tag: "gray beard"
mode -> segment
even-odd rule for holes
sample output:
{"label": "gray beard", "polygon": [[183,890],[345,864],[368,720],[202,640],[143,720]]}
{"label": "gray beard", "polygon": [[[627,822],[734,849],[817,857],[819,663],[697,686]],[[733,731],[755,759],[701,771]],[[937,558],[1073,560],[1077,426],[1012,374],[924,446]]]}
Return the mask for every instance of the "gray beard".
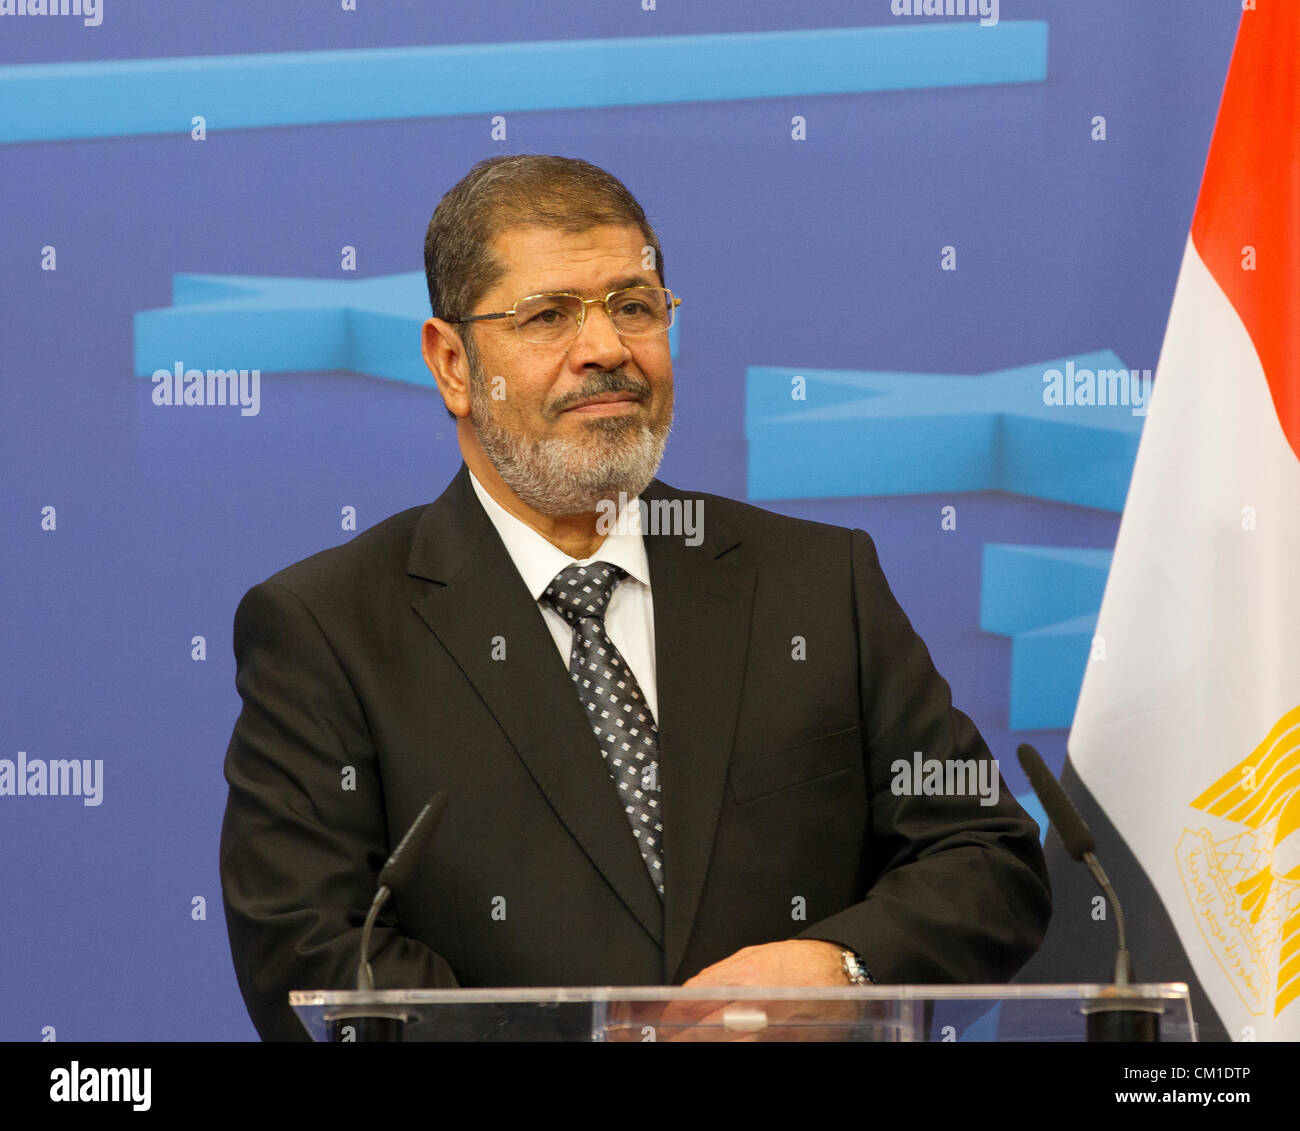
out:
{"label": "gray beard", "polygon": [[[620,492],[631,498],[639,495],[651,481],[660,464],[671,426],[671,420],[658,429],[616,417],[594,417],[586,424],[588,435],[577,439],[519,437],[496,424],[484,374],[471,365],[471,418],[482,448],[500,476],[520,500],[540,514],[560,516],[594,512],[603,500],[612,500],[617,504]],[[626,388],[626,378],[604,375],[606,387],[595,386],[584,391],[584,397]]]}

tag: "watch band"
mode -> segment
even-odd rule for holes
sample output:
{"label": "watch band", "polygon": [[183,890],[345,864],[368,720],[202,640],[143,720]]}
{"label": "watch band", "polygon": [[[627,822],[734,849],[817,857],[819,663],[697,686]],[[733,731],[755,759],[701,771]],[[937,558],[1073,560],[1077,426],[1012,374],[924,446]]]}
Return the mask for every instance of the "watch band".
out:
{"label": "watch band", "polygon": [[875,979],[859,955],[851,949],[845,948],[842,951],[842,964],[844,972],[850,984],[859,985],[874,984]]}

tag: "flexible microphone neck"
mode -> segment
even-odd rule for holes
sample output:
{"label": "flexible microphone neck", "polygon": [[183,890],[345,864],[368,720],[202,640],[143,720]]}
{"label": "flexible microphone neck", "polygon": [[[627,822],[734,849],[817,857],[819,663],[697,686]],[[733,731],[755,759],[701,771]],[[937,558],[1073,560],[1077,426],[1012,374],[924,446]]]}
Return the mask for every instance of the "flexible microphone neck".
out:
{"label": "flexible microphone neck", "polygon": [[368,958],[370,951],[370,944],[373,928],[379,912],[390,897],[392,889],[386,885],[379,888],[369,910],[363,928],[360,947],[360,960],[357,974],[356,989],[362,991],[373,991],[375,987],[372,968]]}
{"label": "flexible microphone neck", "polygon": [[1125,921],[1119,900],[1105,872],[1095,854],[1090,851],[1083,853],[1083,861],[1100,887],[1109,906],[1113,907],[1118,939],[1118,948],[1115,959],[1113,982],[1119,986],[1128,986],[1136,980],[1133,968],[1131,954],[1128,948]]}

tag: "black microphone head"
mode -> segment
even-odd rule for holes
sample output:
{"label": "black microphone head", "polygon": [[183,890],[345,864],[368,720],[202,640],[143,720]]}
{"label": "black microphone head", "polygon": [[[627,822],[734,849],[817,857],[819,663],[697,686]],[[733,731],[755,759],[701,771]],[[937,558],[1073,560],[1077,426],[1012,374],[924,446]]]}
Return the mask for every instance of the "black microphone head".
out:
{"label": "black microphone head", "polygon": [[1082,862],[1086,853],[1094,853],[1096,846],[1093,836],[1078,811],[1036,750],[1028,744],[1021,744],[1017,750],[1018,759],[1051,822],[1056,828],[1069,855],[1077,861]]}
{"label": "black microphone head", "polygon": [[437,827],[448,802],[448,793],[440,790],[434,794],[418,815],[387,861],[378,878],[378,886],[396,890],[402,886],[413,872],[422,851]]}

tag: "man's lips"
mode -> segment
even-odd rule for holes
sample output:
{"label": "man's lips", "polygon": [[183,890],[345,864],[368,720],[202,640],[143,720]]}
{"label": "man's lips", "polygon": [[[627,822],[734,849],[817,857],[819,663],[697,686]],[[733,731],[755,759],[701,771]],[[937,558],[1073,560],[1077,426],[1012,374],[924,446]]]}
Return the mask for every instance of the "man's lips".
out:
{"label": "man's lips", "polygon": [[640,404],[640,398],[629,392],[619,392],[602,394],[585,400],[563,411],[595,415],[610,415],[629,411],[629,406]]}

